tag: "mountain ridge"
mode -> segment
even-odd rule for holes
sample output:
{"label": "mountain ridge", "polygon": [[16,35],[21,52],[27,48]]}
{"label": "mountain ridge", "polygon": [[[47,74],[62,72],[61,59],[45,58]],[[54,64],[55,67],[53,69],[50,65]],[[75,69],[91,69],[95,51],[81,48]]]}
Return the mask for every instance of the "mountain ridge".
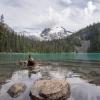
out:
{"label": "mountain ridge", "polygon": [[54,27],[52,28],[45,28],[40,34],[41,37],[45,40],[51,40],[49,41],[53,40],[58,39],[63,39],[72,34],[72,32],[66,30],[65,28],[61,27]]}
{"label": "mountain ridge", "polygon": [[70,36],[71,39],[74,39],[76,37],[80,38],[81,42],[82,40],[86,41],[90,41],[90,45],[87,52],[100,52],[100,23],[95,23],[92,25],[90,25],[78,31]]}

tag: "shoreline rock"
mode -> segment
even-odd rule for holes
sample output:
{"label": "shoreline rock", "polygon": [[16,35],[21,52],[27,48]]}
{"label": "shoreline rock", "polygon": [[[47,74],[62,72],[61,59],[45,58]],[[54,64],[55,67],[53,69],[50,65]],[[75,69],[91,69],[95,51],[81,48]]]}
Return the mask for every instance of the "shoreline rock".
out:
{"label": "shoreline rock", "polygon": [[94,84],[98,86],[100,86],[100,78],[98,77],[96,78],[95,78],[91,80],[89,80],[90,85],[91,84]]}
{"label": "shoreline rock", "polygon": [[12,85],[7,92],[11,97],[16,98],[17,97],[26,90],[26,85],[23,83],[16,83]]}
{"label": "shoreline rock", "polygon": [[67,100],[65,99],[69,98],[70,94],[70,87],[67,81],[65,80],[39,80],[37,81],[36,81],[33,85],[31,89],[30,96],[31,100]]}

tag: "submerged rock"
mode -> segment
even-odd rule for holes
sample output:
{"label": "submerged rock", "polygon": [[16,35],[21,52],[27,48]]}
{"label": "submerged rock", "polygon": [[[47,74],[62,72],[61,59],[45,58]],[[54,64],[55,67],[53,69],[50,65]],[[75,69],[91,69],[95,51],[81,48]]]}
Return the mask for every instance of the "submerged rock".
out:
{"label": "submerged rock", "polygon": [[20,94],[26,90],[26,85],[23,83],[15,83],[15,84],[11,86],[7,92],[10,96],[15,98],[16,97],[20,95]]}
{"label": "submerged rock", "polygon": [[91,71],[90,73],[89,71],[89,75],[94,76],[100,76],[100,73],[95,71]]}
{"label": "submerged rock", "polygon": [[100,86],[100,78],[97,77],[97,78],[90,80],[89,83],[94,84],[98,86]]}
{"label": "submerged rock", "polygon": [[6,83],[8,83],[4,80],[0,80],[0,85],[2,85]]}
{"label": "submerged rock", "polygon": [[30,96],[31,100],[66,100],[70,95],[70,87],[67,81],[63,80],[39,80],[37,81],[36,81],[33,85],[31,89]]}

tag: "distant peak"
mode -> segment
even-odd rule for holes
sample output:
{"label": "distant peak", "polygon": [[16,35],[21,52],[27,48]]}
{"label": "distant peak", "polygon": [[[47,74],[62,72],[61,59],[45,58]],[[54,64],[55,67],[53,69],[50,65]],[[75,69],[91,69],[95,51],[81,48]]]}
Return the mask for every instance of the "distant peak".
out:
{"label": "distant peak", "polygon": [[60,27],[56,26],[57,27],[46,28],[42,31],[41,36],[43,38],[45,39],[43,40],[49,40],[60,39],[65,38],[71,34],[73,32],[67,31],[64,27]]}

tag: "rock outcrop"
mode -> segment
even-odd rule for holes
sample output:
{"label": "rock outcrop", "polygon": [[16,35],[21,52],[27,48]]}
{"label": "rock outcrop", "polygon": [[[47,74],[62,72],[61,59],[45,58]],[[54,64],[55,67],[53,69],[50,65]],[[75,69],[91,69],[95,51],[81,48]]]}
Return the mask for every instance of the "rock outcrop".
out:
{"label": "rock outcrop", "polygon": [[16,97],[17,97],[23,92],[26,90],[26,85],[23,83],[15,83],[15,84],[11,86],[7,92],[10,96],[15,98]]}
{"label": "rock outcrop", "polygon": [[30,96],[31,100],[66,100],[70,95],[70,87],[67,81],[65,80],[39,80],[37,81],[33,84],[33,85],[31,89]]}

